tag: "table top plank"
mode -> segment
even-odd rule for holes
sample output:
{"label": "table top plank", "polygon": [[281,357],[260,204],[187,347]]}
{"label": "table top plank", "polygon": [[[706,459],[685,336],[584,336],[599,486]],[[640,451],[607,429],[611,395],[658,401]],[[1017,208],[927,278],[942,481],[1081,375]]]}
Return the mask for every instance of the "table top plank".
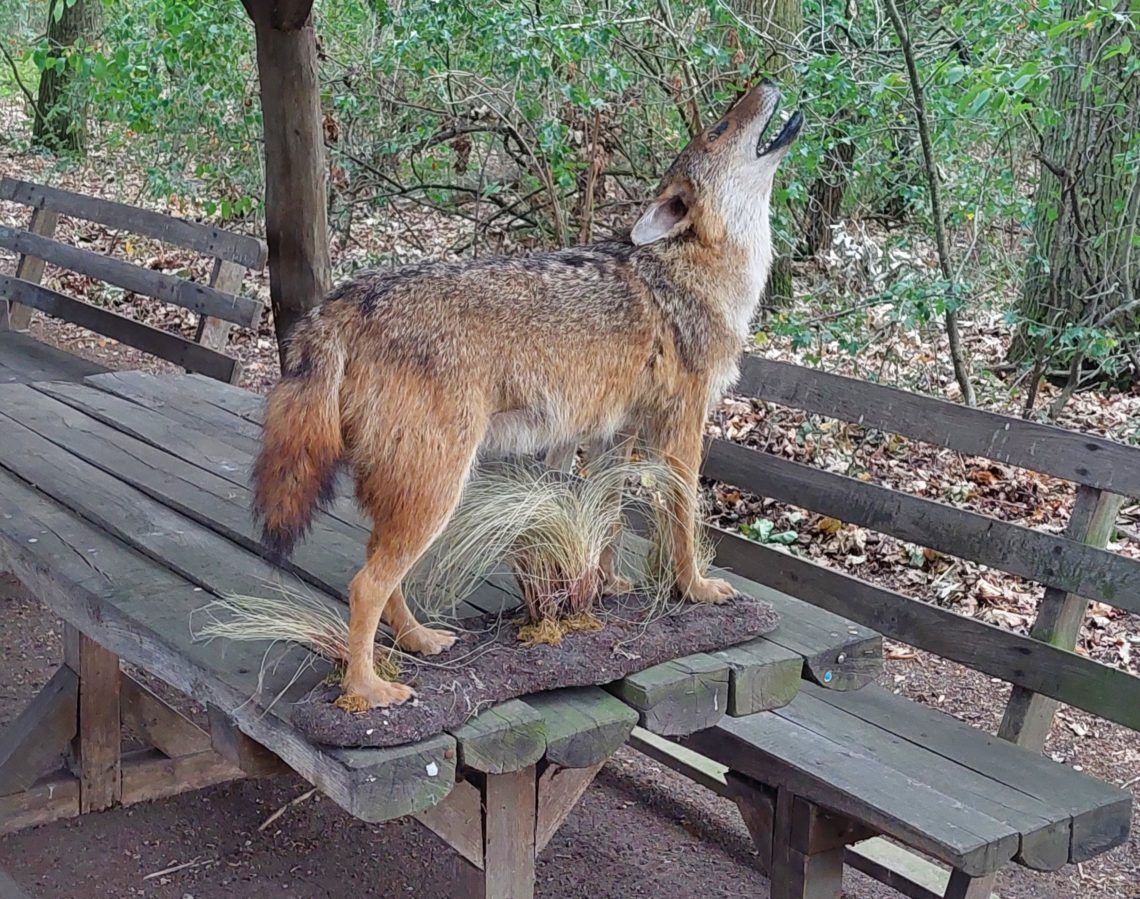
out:
{"label": "table top plank", "polygon": [[455,739],[447,735],[393,749],[343,750],[314,746],[289,725],[290,702],[308,693],[328,671],[300,648],[284,648],[266,664],[268,644],[243,641],[194,642],[187,623],[208,597],[207,592],[4,471],[0,473],[0,566],[11,571],[58,614],[122,659],[149,671],[198,701],[212,703],[227,713],[247,735],[268,748],[350,813],[374,822],[411,813],[441,800],[454,784]]}
{"label": "table top plank", "polygon": [[[13,457],[0,463],[91,523],[125,552],[139,551],[185,591],[264,593],[267,583],[306,591],[344,612],[348,583],[363,557],[369,526],[346,495],[330,513],[318,513],[313,536],[299,544],[288,572],[264,563],[249,514],[248,476],[260,434],[263,400],[248,391],[192,376],[156,377],[140,372],[118,372],[89,377],[86,384],[42,383],[0,392],[0,420],[12,421]],[[837,656],[853,644],[875,644],[872,632],[783,595],[782,615],[801,613],[805,621],[784,622],[772,638],[758,641],[751,652],[677,660],[646,674],[654,697],[664,733],[688,731],[681,719],[718,720],[738,694],[737,714],[785,702],[788,662],[802,657],[804,674],[812,675],[815,663]],[[637,712],[601,689],[585,688],[514,701],[527,715],[502,718],[486,735],[490,715],[469,735],[460,727],[455,734],[491,745],[504,740],[527,749],[514,754],[529,759],[539,741],[556,764],[569,765],[615,749]],[[457,610],[457,615],[510,612],[519,603],[513,577],[500,570]],[[293,683],[282,684],[284,704],[306,694],[320,679],[311,671]],[[247,653],[243,686],[260,644],[244,644]],[[203,664],[233,665],[233,654]],[[772,592],[743,581],[750,594]],[[549,736],[531,740],[540,725]],[[240,652],[233,641],[215,641],[230,644],[226,652]],[[507,763],[485,759],[484,768]],[[186,599],[203,605],[200,593]],[[276,719],[288,728],[288,713]]]}

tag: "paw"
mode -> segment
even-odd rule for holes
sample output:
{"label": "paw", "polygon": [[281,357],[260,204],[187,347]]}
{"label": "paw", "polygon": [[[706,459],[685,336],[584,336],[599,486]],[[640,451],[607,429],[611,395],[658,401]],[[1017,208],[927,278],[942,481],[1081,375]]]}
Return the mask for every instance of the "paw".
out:
{"label": "paw", "polygon": [[684,597],[690,601],[700,603],[712,603],[717,604],[722,603],[736,596],[738,591],[724,579],[699,578],[693,581],[688,590],[684,591]]}
{"label": "paw", "polygon": [[414,690],[403,684],[387,681],[373,674],[369,677],[358,679],[347,678],[343,684],[344,694],[336,701],[338,706],[354,711],[362,711],[373,708],[383,708],[402,704],[415,696]]}
{"label": "paw", "polygon": [[396,645],[400,650],[427,656],[437,655],[453,645],[457,639],[457,635],[451,632],[440,629],[434,629],[420,626],[403,633],[396,639]]}

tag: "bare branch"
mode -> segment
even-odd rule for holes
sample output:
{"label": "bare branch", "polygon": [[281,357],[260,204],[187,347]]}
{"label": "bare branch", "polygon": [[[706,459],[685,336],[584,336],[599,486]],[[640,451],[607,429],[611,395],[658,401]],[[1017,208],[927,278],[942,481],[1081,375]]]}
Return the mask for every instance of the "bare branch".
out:
{"label": "bare branch", "polygon": [[[939,262],[944,279],[953,285],[954,278],[942,209],[939,183],[930,135],[921,80],[918,73],[907,28],[900,15],[894,0],[884,0],[885,9],[899,40],[903,55],[913,96],[914,111],[922,150]],[[971,407],[977,404],[961,342],[956,309],[949,309],[944,316],[953,369],[965,402]]]}

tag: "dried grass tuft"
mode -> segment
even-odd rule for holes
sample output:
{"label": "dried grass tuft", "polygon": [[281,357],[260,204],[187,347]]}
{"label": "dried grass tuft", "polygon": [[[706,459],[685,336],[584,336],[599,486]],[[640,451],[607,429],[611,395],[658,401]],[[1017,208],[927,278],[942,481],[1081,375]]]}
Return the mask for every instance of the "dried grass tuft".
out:
{"label": "dried grass tuft", "polygon": [[[587,477],[575,478],[539,466],[502,462],[477,472],[468,484],[456,512],[433,547],[429,558],[405,585],[421,607],[436,615],[446,614],[474,590],[483,579],[505,563],[516,577],[532,624],[589,613],[600,598],[606,583],[601,561],[608,544],[626,529],[627,516],[636,511],[653,523],[657,538],[649,558],[642,589],[663,600],[672,595],[672,566],[660,535],[667,533],[670,505],[683,493],[693,489],[667,464],[649,461],[628,461],[616,449],[593,460]],[[615,570],[629,572],[636,566],[635,555],[618,538]],[[701,546],[700,558],[711,561],[711,553]],[[538,634],[553,639],[553,631],[546,629]]]}

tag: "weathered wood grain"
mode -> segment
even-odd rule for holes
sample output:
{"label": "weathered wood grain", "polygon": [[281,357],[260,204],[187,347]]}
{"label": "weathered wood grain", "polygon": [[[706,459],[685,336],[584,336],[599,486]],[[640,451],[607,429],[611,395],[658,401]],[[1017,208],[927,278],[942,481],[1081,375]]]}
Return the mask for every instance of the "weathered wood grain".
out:
{"label": "weathered wood grain", "polygon": [[696,654],[657,665],[627,677],[607,687],[620,699],[639,713],[640,725],[651,732],[667,736],[687,734],[710,727],[726,714],[728,701],[729,671],[727,663],[705,654]]}
{"label": "weathered wood grain", "polygon": [[[1066,536],[1058,536],[919,497],[754,450],[727,441],[715,440],[710,445],[702,474],[758,494],[865,527],[960,558],[971,560],[1053,587],[1134,612],[1140,612],[1140,562]],[[1140,452],[1134,461],[1140,465]]]}
{"label": "weathered wood grain", "polygon": [[[860,718],[841,703],[827,703],[817,696],[820,691],[807,687],[795,703],[774,712],[780,717],[837,743],[855,746],[881,763],[897,770],[907,779],[919,781],[992,819],[1010,824],[1019,834],[1018,861],[1036,870],[1056,870],[1068,863],[1072,817],[1068,810],[1000,782],[981,771],[957,763],[952,753],[939,753],[935,747],[902,739],[893,732]],[[908,712],[903,701],[897,703],[899,716]]]}
{"label": "weathered wood grain", "polygon": [[121,795],[120,664],[117,656],[65,621],[64,628],[65,662],[78,676],[79,685],[77,733],[75,743],[75,758],[80,780],[80,813],[104,810],[118,803]]}
{"label": "weathered wood grain", "polygon": [[872,687],[840,700],[821,691],[811,694],[817,699],[836,706],[909,742],[920,745],[960,766],[977,772],[996,782],[1036,798],[1045,805],[1058,809],[1071,816],[1072,824],[1069,861],[1083,861],[1118,844],[1127,837],[1130,815],[1130,795],[1116,787],[1075,771],[917,703],[913,703],[879,688]]}
{"label": "weathered wood grain", "polygon": [[439,803],[417,813],[414,818],[438,836],[453,850],[477,868],[482,869],[484,862],[482,799],[478,788],[466,781],[458,781],[450,793]]}
{"label": "weathered wood grain", "polygon": [[[28,229],[31,233],[50,238],[54,234],[58,221],[58,213],[50,209],[41,207],[33,209]],[[10,303],[7,316],[0,308],[0,332],[10,329],[25,330],[29,327],[33,311],[30,307]],[[34,284],[41,283],[46,261],[37,257],[21,254],[18,259],[15,273],[15,277]],[[0,297],[5,295],[0,290]]]}
{"label": "weathered wood grain", "polygon": [[[224,320],[204,315],[199,317],[195,335],[195,342],[203,346],[220,352],[224,351],[233,325]],[[239,291],[246,272],[245,267],[223,259],[215,259],[209,280],[209,286],[224,293],[235,294]],[[235,370],[228,379],[221,379],[235,385],[240,377],[240,365]]]}
{"label": "weathered wood grain", "polygon": [[42,776],[56,770],[66,757],[77,730],[78,716],[78,678],[68,666],[60,666],[48,682],[14,720],[0,729],[0,796],[27,789]]}
{"label": "weathered wood grain", "polygon": [[96,252],[76,247],[20,229],[0,225],[0,247],[41,258],[48,262],[139,294],[184,307],[194,312],[224,319],[244,327],[255,328],[262,312],[262,304],[250,298],[223,293],[208,286],[108,257]]}
{"label": "weathered wood grain", "polygon": [[189,374],[186,379],[188,389],[222,409],[246,419],[255,424],[260,425],[264,424],[265,406],[265,397],[242,388]]}
{"label": "weathered wood grain", "polygon": [[164,242],[235,262],[247,267],[259,270],[265,265],[268,249],[260,239],[227,231],[205,224],[192,222],[125,204],[71,192],[5,176],[0,182],[0,198],[27,206],[45,209],[156,239]]}
{"label": "weathered wood grain", "polygon": [[1090,435],[989,412],[888,387],[746,354],[735,393],[859,424],[1080,483],[1129,496],[1140,496],[1140,450]]}
{"label": "weathered wood grain", "polygon": [[137,321],[107,309],[95,306],[46,287],[0,275],[0,296],[123,343],[139,349],[192,371],[227,381],[240,371],[239,363],[225,354],[182,337]]}
{"label": "weathered wood grain", "polygon": [[553,764],[547,767],[539,777],[537,787],[537,816],[535,832],[535,853],[541,853],[579,801],[605,763],[603,759],[587,767],[575,768],[563,768]]}
{"label": "weathered wood grain", "polygon": [[638,720],[638,712],[597,686],[557,690],[525,697],[524,703],[541,714],[545,722],[547,762],[564,768],[588,768],[606,760],[625,742]]}
{"label": "weathered wood grain", "polygon": [[535,850],[537,798],[536,769],[532,766],[508,774],[488,775],[484,789],[484,836],[485,846],[484,899],[533,899],[535,883]]}
{"label": "weathered wood grain", "polygon": [[210,735],[183,714],[165,702],[133,677],[123,673],[121,677],[120,700],[121,724],[153,747],[169,757],[204,752],[211,748]]}
{"label": "weathered wood grain", "polygon": [[458,747],[460,765],[483,773],[499,775],[521,770],[534,765],[544,754],[546,747],[546,735],[543,715],[520,700],[510,700],[479,713],[452,732]]}
{"label": "weathered wood grain", "polygon": [[832,899],[842,892],[844,850],[841,846],[813,853],[809,852],[806,844],[810,838],[811,823],[805,819],[811,812],[811,806],[789,789],[781,788],[777,792],[773,833],[771,889],[771,899]]}
{"label": "weathered wood grain", "polygon": [[168,757],[156,751],[142,750],[124,755],[122,762],[122,804],[126,806],[139,802],[155,800],[243,778],[244,774],[219,753],[208,750]]}
{"label": "weathered wood grain", "polygon": [[[1045,744],[1058,704],[1055,699],[1037,694],[1015,685],[1008,700],[998,732],[999,736],[1031,750],[1040,751]],[[1075,649],[1088,607],[1087,599],[1051,586],[1045,591],[1029,634],[1033,639],[1067,650]],[[1123,497],[1081,485],[1066,530],[1066,536],[1093,546],[1104,547],[1111,536]]]}
{"label": "weathered wood grain", "polygon": [[1011,860],[1019,845],[1019,835],[1014,827],[993,819],[924,784],[910,778],[848,744],[821,736],[772,712],[737,718],[724,718],[716,727],[695,734],[686,742],[697,751],[749,777],[787,789],[899,839],[939,859],[976,875],[992,872]]}
{"label": "weathered wood grain", "polygon": [[266,645],[246,642],[196,643],[190,640],[186,622],[207,599],[199,589],[163,566],[132,550],[5,474],[0,474],[0,562],[61,617],[97,636],[103,645],[187,694],[225,709],[246,734],[268,747],[343,808],[366,821],[377,822],[413,813],[442,799],[454,784],[455,740],[447,735],[392,750],[330,750],[307,743],[288,723],[289,704],[304,695],[326,674],[326,668],[303,669],[308,654],[289,650],[262,672]]}
{"label": "weathered wood grain", "polygon": [[[1126,672],[1058,648],[908,597],[721,531],[717,539],[717,562],[757,581],[874,629],[885,635],[1051,697],[1135,729],[1140,728],[1140,680]],[[779,606],[782,627],[766,638],[778,641],[785,624],[793,620]]]}
{"label": "weathered wood grain", "polygon": [[709,654],[714,658],[729,665],[730,677],[727,714],[734,716],[746,715],[777,708],[790,702],[798,692],[803,668],[803,656],[763,638]]}
{"label": "weathered wood grain", "polygon": [[27,790],[0,797],[0,835],[13,833],[23,829],[79,815],[79,780],[69,774],[60,774],[41,780]]}
{"label": "weathered wood grain", "polygon": [[275,753],[245,735],[231,717],[216,705],[210,704],[208,710],[210,742],[213,750],[230,765],[239,770],[247,777],[261,777],[285,773],[290,769]]}

